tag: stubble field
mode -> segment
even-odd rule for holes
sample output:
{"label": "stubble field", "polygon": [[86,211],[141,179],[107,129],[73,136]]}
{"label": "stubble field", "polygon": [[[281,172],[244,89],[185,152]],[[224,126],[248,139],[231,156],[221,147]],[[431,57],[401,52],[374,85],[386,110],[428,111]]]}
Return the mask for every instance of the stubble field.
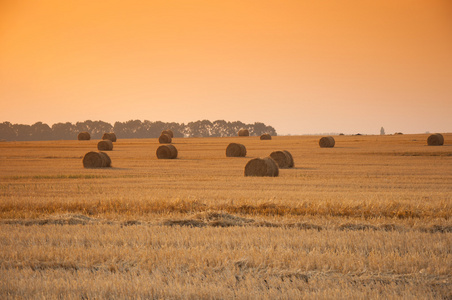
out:
{"label": "stubble field", "polygon": [[[86,152],[96,150],[97,141],[2,142],[0,149],[0,298],[100,298],[241,299],[352,298],[399,298],[452,299],[452,134],[444,134],[445,146],[426,146],[427,135],[363,136],[335,136],[335,148],[319,148],[317,136],[274,137],[268,142],[255,137],[173,139],[180,155],[174,160],[158,160],[155,154],[158,144],[157,139],[119,140],[108,153],[112,160],[112,169],[83,169],[81,159]],[[294,157],[295,169],[281,169],[279,178],[243,177],[246,162],[255,157],[264,157],[276,150],[289,150]],[[228,158],[225,154],[226,146],[232,142],[243,143],[247,149],[247,158]]]}

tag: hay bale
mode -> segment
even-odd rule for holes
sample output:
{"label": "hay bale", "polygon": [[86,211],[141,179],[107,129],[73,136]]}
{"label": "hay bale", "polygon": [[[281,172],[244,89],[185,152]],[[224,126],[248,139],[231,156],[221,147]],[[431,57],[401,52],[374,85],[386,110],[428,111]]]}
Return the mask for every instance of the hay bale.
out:
{"label": "hay bale", "polygon": [[111,158],[108,156],[109,155],[103,152],[99,152],[99,154],[102,158],[105,163],[105,167],[111,167]]}
{"label": "hay bale", "polygon": [[173,145],[161,145],[163,146],[159,146],[156,152],[157,158],[160,159],[176,159],[178,154],[178,152],[175,146]]}
{"label": "hay bale", "polygon": [[104,133],[102,137],[102,140],[109,140],[113,142],[116,142],[117,139],[115,133]]}
{"label": "hay bale", "polygon": [[273,159],[269,157],[264,157],[266,158],[256,158],[251,160],[246,164],[244,174],[246,176],[262,176],[275,177],[279,175],[279,169],[277,164]]}
{"label": "hay bale", "polygon": [[294,165],[294,163],[292,155],[286,150],[282,150],[284,151],[275,151],[270,154],[270,157],[278,164],[279,168],[292,168]]}
{"label": "hay bale", "polygon": [[278,164],[279,168],[287,168],[290,162],[290,158],[285,152],[281,151],[273,151],[270,155],[271,158]]}
{"label": "hay bale", "polygon": [[78,140],[90,140],[90,134],[87,132],[80,132],[78,135]]}
{"label": "hay bale", "polygon": [[289,151],[285,150],[282,151],[285,152],[288,156],[290,160],[289,162],[289,166],[287,167],[291,168],[294,167],[294,160],[292,155]]}
{"label": "hay bale", "polygon": [[161,134],[159,138],[159,143],[162,144],[170,144],[172,142],[172,138],[167,134]]}
{"label": "hay bale", "polygon": [[245,157],[246,155],[246,148],[244,145],[236,143],[231,143],[227,146],[226,151],[226,156],[229,157]]}
{"label": "hay bale", "polygon": [[433,134],[428,137],[427,142],[428,145],[443,145],[444,143],[444,138],[441,134],[437,133],[435,134]]}
{"label": "hay bale", "polygon": [[107,154],[102,152],[96,152],[93,151],[86,153],[83,158],[83,164],[84,168],[97,168],[110,167],[111,165],[111,160]]}
{"label": "hay bale", "polygon": [[247,129],[243,129],[243,128],[238,131],[238,136],[249,136],[249,130]]}
{"label": "hay bale", "polygon": [[174,135],[172,130],[166,129],[168,130],[163,130],[161,133],[161,135],[166,134],[170,136],[172,138],[174,138]]}
{"label": "hay bale", "polygon": [[319,143],[320,147],[324,148],[325,147],[334,147],[335,143],[335,141],[333,137],[329,136],[325,137],[322,137],[319,141]]}
{"label": "hay bale", "polygon": [[264,135],[263,133],[260,137],[260,140],[271,140],[272,138],[270,134],[266,133]]}
{"label": "hay bale", "polygon": [[105,140],[99,141],[97,146],[98,150],[106,151],[110,151],[113,150],[113,142],[110,140],[109,139]]}

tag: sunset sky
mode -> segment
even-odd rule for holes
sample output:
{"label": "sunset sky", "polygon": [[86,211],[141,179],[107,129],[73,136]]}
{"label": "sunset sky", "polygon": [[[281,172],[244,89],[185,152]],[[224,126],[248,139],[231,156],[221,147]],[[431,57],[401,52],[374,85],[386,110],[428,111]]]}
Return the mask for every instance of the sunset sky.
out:
{"label": "sunset sky", "polygon": [[101,120],[112,123],[134,119],[185,123],[202,119],[266,123],[274,127],[279,134],[352,133],[378,134],[382,125],[388,133],[452,132],[452,0],[240,0],[183,0],[104,1],[86,0],[2,0],[0,6],[0,122],[31,124],[40,121],[49,124],[90,120]]}

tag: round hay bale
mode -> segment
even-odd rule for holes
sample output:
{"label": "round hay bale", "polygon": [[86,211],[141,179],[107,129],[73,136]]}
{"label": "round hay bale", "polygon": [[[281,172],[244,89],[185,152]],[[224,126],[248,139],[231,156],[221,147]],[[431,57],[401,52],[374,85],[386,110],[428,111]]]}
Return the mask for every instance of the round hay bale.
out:
{"label": "round hay bale", "polygon": [[101,156],[105,163],[105,167],[111,167],[111,158],[108,156],[109,155],[103,152],[99,152],[100,157]]}
{"label": "round hay bale", "polygon": [[226,156],[229,157],[245,157],[246,155],[246,148],[244,145],[236,143],[231,143],[227,146],[226,151]]}
{"label": "round hay bale", "polygon": [[108,140],[105,140],[99,141],[97,146],[98,150],[106,151],[110,151],[113,150],[113,143],[112,141],[107,139]]}
{"label": "round hay bale", "polygon": [[78,140],[90,140],[90,134],[87,132],[80,132],[78,135]]}
{"label": "round hay bale", "polygon": [[294,167],[294,162],[293,157],[290,152],[286,150],[281,150],[283,151],[275,151],[270,154],[270,157],[278,164],[279,168],[290,168]]}
{"label": "round hay bale", "polygon": [[283,150],[283,152],[285,152],[289,158],[290,159],[288,167],[290,168],[294,167],[294,160],[292,154],[288,151],[287,150]]}
{"label": "round hay bale", "polygon": [[161,135],[166,134],[170,136],[171,138],[175,138],[174,137],[173,131],[168,129],[169,130],[163,130],[161,133]]}
{"label": "round hay bale", "polygon": [[427,140],[427,144],[431,146],[432,145],[439,146],[444,144],[444,138],[442,134],[437,133],[429,136]]}
{"label": "round hay bale", "polygon": [[260,137],[260,140],[271,140],[272,138],[270,134],[266,133],[264,135],[263,133]]}
{"label": "round hay bale", "polygon": [[157,158],[160,159],[173,159],[177,158],[178,152],[175,146],[173,145],[161,145],[163,146],[159,146],[156,152]]}
{"label": "round hay bale", "polygon": [[249,136],[249,130],[247,129],[243,129],[243,128],[238,131],[238,136]]}
{"label": "round hay bale", "polygon": [[325,137],[322,137],[319,141],[319,143],[320,147],[324,148],[325,147],[334,147],[335,143],[335,141],[333,137],[329,136]]}
{"label": "round hay bale", "polygon": [[269,157],[264,157],[266,158],[256,158],[251,160],[246,164],[244,174],[246,176],[262,176],[275,177],[279,175],[279,169],[277,164],[273,159]]}
{"label": "round hay bale", "polygon": [[83,158],[83,166],[86,168],[97,168],[110,167],[111,165],[111,160],[107,154],[102,152],[96,152],[92,151],[87,153],[86,153],[84,157]]}
{"label": "round hay bale", "polygon": [[270,154],[270,157],[278,164],[279,168],[288,168],[291,161],[290,157],[286,152],[280,151],[275,151]]}
{"label": "round hay bale", "polygon": [[159,143],[162,144],[170,144],[172,142],[172,138],[167,134],[161,134],[159,138]]}
{"label": "round hay bale", "polygon": [[109,140],[113,142],[116,142],[117,138],[115,134],[116,133],[104,133],[102,137],[102,140]]}

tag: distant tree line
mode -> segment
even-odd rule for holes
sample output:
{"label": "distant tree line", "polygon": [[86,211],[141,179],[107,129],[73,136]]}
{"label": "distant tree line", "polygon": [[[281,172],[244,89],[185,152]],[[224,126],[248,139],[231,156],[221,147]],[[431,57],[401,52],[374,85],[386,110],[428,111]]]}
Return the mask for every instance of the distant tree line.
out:
{"label": "distant tree line", "polygon": [[76,139],[79,132],[86,131],[90,133],[92,139],[100,139],[105,132],[114,132],[118,138],[158,138],[161,132],[166,129],[170,129],[174,132],[174,137],[217,137],[236,136],[239,129],[244,128],[249,130],[250,135],[259,136],[264,133],[268,133],[272,135],[278,135],[272,126],[268,126],[263,123],[257,122],[253,124],[246,124],[239,121],[229,122],[222,120],[217,120],[213,122],[206,120],[191,122],[187,124],[171,122],[130,120],[125,122],[115,122],[113,126],[108,122],[87,120],[73,124],[69,122],[63,123],[57,123],[50,126],[42,122],[38,122],[32,125],[14,124],[7,122],[0,123],[0,139],[10,141],[62,140],[72,140]]}

